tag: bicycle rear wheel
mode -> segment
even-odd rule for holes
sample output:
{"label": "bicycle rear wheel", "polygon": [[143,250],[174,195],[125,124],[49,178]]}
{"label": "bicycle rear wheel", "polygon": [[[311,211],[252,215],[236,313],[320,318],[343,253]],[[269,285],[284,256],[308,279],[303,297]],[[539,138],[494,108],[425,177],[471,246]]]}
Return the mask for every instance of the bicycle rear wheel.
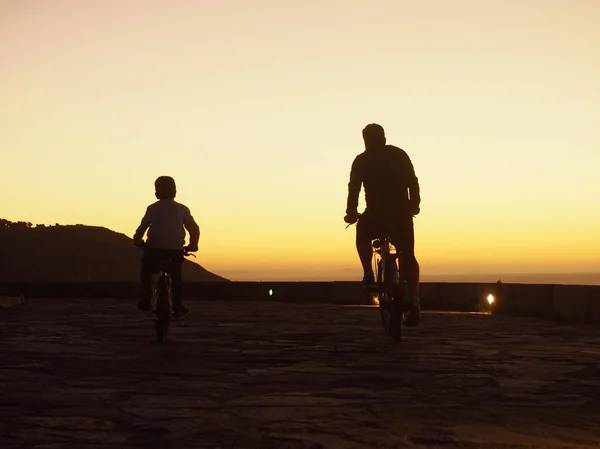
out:
{"label": "bicycle rear wheel", "polygon": [[155,323],[157,343],[162,344],[166,343],[170,323],[171,313],[170,289],[167,277],[163,275],[159,278],[157,292],[156,315]]}
{"label": "bicycle rear wheel", "polygon": [[403,283],[397,284],[393,283],[394,277],[394,272],[396,268],[393,264],[397,263],[392,257],[388,257],[386,267],[384,279],[384,286],[388,300],[387,299],[388,306],[387,306],[389,318],[389,328],[386,333],[391,336],[395,341],[402,341],[403,309],[402,301],[403,295]]}
{"label": "bicycle rear wheel", "polygon": [[386,279],[383,275],[384,271],[382,265],[384,260],[380,259],[377,264],[377,273],[378,295],[379,307],[382,325],[385,335],[390,335],[392,323],[389,295],[385,283]]}
{"label": "bicycle rear wheel", "polygon": [[391,319],[390,334],[394,340],[398,341],[402,341],[402,330],[404,319],[404,315],[402,303],[402,299],[403,295],[399,294],[400,289],[393,289],[394,291],[392,299],[390,303],[391,315]]}

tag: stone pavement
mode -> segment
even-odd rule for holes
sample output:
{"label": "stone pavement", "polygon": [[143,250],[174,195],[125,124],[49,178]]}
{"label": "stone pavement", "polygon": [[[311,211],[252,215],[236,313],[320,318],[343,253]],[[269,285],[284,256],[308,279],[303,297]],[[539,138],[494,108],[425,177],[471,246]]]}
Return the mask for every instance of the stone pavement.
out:
{"label": "stone pavement", "polygon": [[291,304],[272,302],[191,302],[192,316],[172,327],[171,340],[164,348],[155,344],[151,318],[136,311],[134,301],[33,299],[21,306],[0,312],[0,448],[290,448],[423,448],[430,447],[493,448],[600,448],[600,331],[595,328],[561,325],[539,320],[485,315],[429,312],[420,327],[407,330],[400,345],[382,336],[377,308],[314,304]]}

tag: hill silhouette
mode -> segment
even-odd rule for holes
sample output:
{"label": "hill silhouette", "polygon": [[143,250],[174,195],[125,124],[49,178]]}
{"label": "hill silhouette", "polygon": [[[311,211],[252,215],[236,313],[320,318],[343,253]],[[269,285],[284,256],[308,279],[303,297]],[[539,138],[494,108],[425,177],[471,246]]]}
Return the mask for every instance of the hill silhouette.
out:
{"label": "hill silhouette", "polygon": [[[138,282],[139,278],[141,251],[133,245],[132,239],[123,234],[101,227],[78,225],[35,226],[30,223],[22,222],[14,223],[0,218],[0,282]],[[198,264],[185,260],[183,268],[184,282],[215,281],[226,281],[228,280],[206,270]]]}

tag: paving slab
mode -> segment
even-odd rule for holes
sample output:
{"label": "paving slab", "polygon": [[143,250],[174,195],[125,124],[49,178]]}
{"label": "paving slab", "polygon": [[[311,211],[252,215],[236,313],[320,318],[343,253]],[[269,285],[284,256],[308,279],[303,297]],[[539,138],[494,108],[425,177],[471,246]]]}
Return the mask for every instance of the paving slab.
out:
{"label": "paving slab", "polygon": [[155,343],[151,317],[136,310],[134,300],[32,299],[20,307],[0,311],[0,448],[280,448],[469,448],[600,448],[600,333],[597,328],[532,319],[468,313],[427,312],[419,327],[406,330],[403,343],[397,343],[383,336],[376,307],[268,302],[189,302],[192,313],[187,320],[174,323],[168,344],[161,347]]}

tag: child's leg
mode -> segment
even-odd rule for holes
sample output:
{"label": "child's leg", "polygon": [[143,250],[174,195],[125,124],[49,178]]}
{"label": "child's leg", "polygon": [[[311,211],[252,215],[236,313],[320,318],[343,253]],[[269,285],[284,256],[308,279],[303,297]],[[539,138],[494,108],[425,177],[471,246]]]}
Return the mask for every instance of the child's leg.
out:
{"label": "child's leg", "polygon": [[173,303],[176,308],[182,305],[182,274],[183,256],[179,253],[176,254],[178,255],[173,257],[175,261],[174,261],[171,272],[172,282],[172,293]]}
{"label": "child's leg", "polygon": [[142,286],[142,296],[138,305],[138,309],[145,311],[149,310],[152,293],[152,277],[156,271],[156,258],[153,249],[146,249],[143,254],[141,261],[141,271],[140,278]]}

